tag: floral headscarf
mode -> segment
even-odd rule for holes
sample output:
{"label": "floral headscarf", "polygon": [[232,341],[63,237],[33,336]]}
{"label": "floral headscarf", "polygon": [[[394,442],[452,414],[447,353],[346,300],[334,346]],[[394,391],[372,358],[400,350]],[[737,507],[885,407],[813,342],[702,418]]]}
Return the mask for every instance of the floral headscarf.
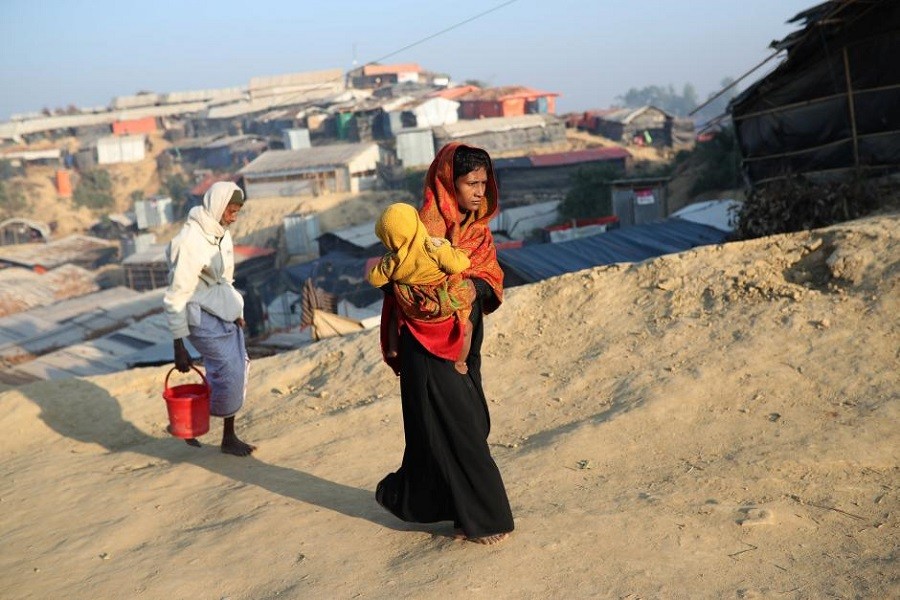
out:
{"label": "floral headscarf", "polygon": [[[503,274],[496,257],[496,249],[488,223],[499,209],[499,197],[498,188],[492,166],[489,159],[487,171],[486,202],[480,206],[476,214],[461,212],[456,197],[456,189],[453,170],[453,160],[456,152],[463,144],[452,142],[440,149],[426,176],[423,204],[419,212],[429,235],[447,238],[453,246],[467,252],[472,263],[470,268],[462,273],[463,277],[483,279],[493,290],[496,299],[484,304],[483,309],[486,314],[495,311],[502,301],[503,287]],[[477,150],[481,149],[465,146]]]}

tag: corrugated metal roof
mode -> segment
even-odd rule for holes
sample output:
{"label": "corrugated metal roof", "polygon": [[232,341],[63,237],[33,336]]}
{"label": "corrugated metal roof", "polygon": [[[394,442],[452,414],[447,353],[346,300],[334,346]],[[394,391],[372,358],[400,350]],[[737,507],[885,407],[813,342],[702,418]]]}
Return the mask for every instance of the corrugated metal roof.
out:
{"label": "corrugated metal roof", "polygon": [[642,114],[649,111],[657,111],[668,117],[672,117],[671,114],[655,106],[647,105],[636,108],[623,108],[614,110],[598,116],[600,120],[627,124]]}
{"label": "corrugated metal roof", "polygon": [[67,321],[83,313],[99,308],[105,308],[122,304],[131,301],[139,296],[139,292],[122,286],[106,289],[67,299],[45,306],[33,309],[24,314],[32,315],[42,319],[51,320],[59,323]]}
{"label": "corrugated metal roof", "polygon": [[439,97],[426,97],[412,98],[406,97],[402,103],[389,109],[385,107],[385,110],[396,111],[405,111],[412,110],[421,106],[433,103],[443,104],[448,107],[452,105],[457,108],[459,107],[459,102],[447,98]]}
{"label": "corrugated metal roof", "polygon": [[460,102],[475,101],[501,101],[520,98],[531,99],[542,97],[556,97],[560,94],[553,92],[549,92],[524,86],[505,86],[476,90],[457,98]]}
{"label": "corrugated metal roof", "polygon": [[[169,340],[170,336],[165,315],[162,311],[163,289],[140,293],[121,288],[130,293],[120,292],[125,298],[118,302],[110,300],[104,306],[56,324],[52,329],[19,342],[0,347],[0,356],[17,359],[18,363],[0,372],[0,381],[19,381],[31,379],[49,379],[116,372],[128,368],[125,357],[154,346],[162,339]],[[33,360],[21,361],[29,354],[37,355]]]}
{"label": "corrugated metal roof", "polygon": [[186,151],[199,149],[205,147],[214,141],[226,136],[219,134],[190,138],[186,138],[178,141],[170,146],[168,150],[171,152],[178,151]]}
{"label": "corrugated metal roof", "polygon": [[538,114],[510,117],[498,117],[470,120],[461,120],[455,123],[443,125],[435,128],[437,137],[461,137],[483,133],[500,132],[537,127],[545,127],[549,123],[560,120],[552,115]]}
{"label": "corrugated metal roof", "polygon": [[329,169],[346,165],[355,158],[377,146],[375,143],[360,143],[356,144],[337,144],[294,150],[268,150],[238,172],[243,175],[269,175],[277,173],[291,173]]}
{"label": "corrugated metal roof", "polygon": [[278,96],[272,96],[261,98],[254,98],[250,100],[239,100],[211,107],[206,111],[205,118],[210,120],[219,119],[230,119],[258,112],[267,111],[279,106],[283,106],[293,104],[300,104],[308,100],[303,93],[297,92],[286,97]]}
{"label": "corrugated metal roof", "polygon": [[492,231],[502,231],[512,238],[520,239],[525,237],[535,229],[551,225],[558,220],[558,212],[559,200],[508,208],[501,208],[495,217],[490,221],[489,226]]}
{"label": "corrugated metal roof", "polygon": [[122,262],[123,265],[138,264],[144,264],[167,263],[165,253],[167,244],[152,244],[141,250],[137,251],[125,258]]}
{"label": "corrugated metal roof", "polygon": [[323,70],[268,76],[260,76],[251,78],[249,84],[249,89],[253,91],[267,88],[271,88],[309,85],[314,84],[322,84],[339,82],[343,81],[343,69],[328,69]]}
{"label": "corrugated metal roof", "polygon": [[494,169],[497,171],[505,169],[526,168],[532,168],[531,158],[528,156],[519,156],[521,157],[502,158],[494,159],[493,162]]}
{"label": "corrugated metal roof", "polygon": [[370,65],[364,65],[362,69],[365,76],[377,76],[390,74],[407,73],[413,72],[418,73],[422,72],[421,67],[416,63],[401,63],[403,64],[383,65],[378,65],[374,64]]}
{"label": "corrugated metal roof", "polygon": [[31,311],[24,312],[0,318],[0,350],[6,345],[15,343],[37,334],[49,331],[58,326],[58,324],[55,320],[44,318],[31,314]]}
{"label": "corrugated metal roof", "polygon": [[256,91],[256,95],[248,100],[241,100],[210,107],[204,116],[208,119],[230,119],[250,114],[266,112],[281,107],[300,107],[305,104],[318,100],[333,98],[344,92],[342,80],[327,83],[311,84],[305,87],[265,88]]}
{"label": "corrugated metal roof", "polygon": [[245,134],[241,135],[227,136],[215,140],[202,147],[206,149],[210,150],[225,147],[233,147],[253,145],[257,145],[261,144],[265,147],[266,143],[261,137],[249,134]]}
{"label": "corrugated metal roof", "polygon": [[139,293],[127,288],[120,287],[77,298],[49,307],[44,307],[25,314],[8,317],[0,321],[0,331],[6,332],[0,347],[0,356],[8,359],[28,354],[41,355],[99,335],[105,332],[117,330],[127,326],[134,320],[162,311],[162,297],[165,290],[160,289]]}
{"label": "corrugated metal roof", "polygon": [[19,121],[0,123],[0,139],[16,139],[35,132],[108,124],[120,119],[137,118],[145,116],[167,116],[200,111],[207,107],[205,101],[178,105],[158,106],[150,106],[133,109],[110,111],[97,114],[62,115]]}
{"label": "corrugated metal roof", "polygon": [[510,270],[527,282],[537,282],[552,277],[601,265],[625,262],[637,262],[661,255],[684,251],[694,247],[724,242],[728,234],[715,228],[675,218],[659,222],[623,228],[592,236],[564,242],[526,245],[517,249],[498,250],[498,259],[504,270]]}
{"label": "corrugated metal roof", "polygon": [[533,167],[544,167],[559,166],[599,161],[623,159],[631,157],[631,154],[626,149],[618,147],[604,147],[600,148],[591,148],[566,152],[535,155],[530,157]]}
{"label": "corrugated metal roof", "polygon": [[0,261],[27,267],[41,266],[47,269],[78,261],[98,251],[118,250],[119,243],[94,237],[81,235],[72,235],[62,239],[51,241],[45,244],[23,244],[4,246],[0,246]]}
{"label": "corrugated metal roof", "polygon": [[375,221],[366,223],[345,229],[323,233],[320,237],[330,235],[337,237],[362,249],[365,249],[377,244],[381,243],[375,232]]}
{"label": "corrugated metal roof", "polygon": [[[170,364],[174,362],[173,342],[167,340],[122,356],[122,359],[129,368],[144,366],[153,366],[165,364]],[[189,354],[194,362],[200,360],[201,356],[197,350],[190,344],[189,340],[185,340],[185,346]]]}
{"label": "corrugated metal roof", "polygon": [[447,99],[456,100],[463,96],[481,89],[477,86],[471,85],[463,85],[436,91],[430,94],[431,96],[440,97]]}
{"label": "corrugated metal roof", "polygon": [[[61,300],[90,293],[99,289],[93,273],[75,265],[64,265],[43,274],[27,269],[15,267],[0,270],[0,316],[17,313],[37,307],[52,304]],[[45,247],[44,243],[38,246]]]}
{"label": "corrugated metal roof", "polygon": [[737,212],[743,203],[732,199],[721,199],[697,202],[686,206],[673,213],[672,216],[696,223],[705,225],[729,232],[733,231],[737,216]]}
{"label": "corrugated metal roof", "polygon": [[229,88],[221,88],[202,90],[192,90],[166,93],[161,95],[163,101],[167,104],[173,104],[189,102],[206,101],[219,101],[242,97],[248,91],[244,88],[240,87],[233,87]]}

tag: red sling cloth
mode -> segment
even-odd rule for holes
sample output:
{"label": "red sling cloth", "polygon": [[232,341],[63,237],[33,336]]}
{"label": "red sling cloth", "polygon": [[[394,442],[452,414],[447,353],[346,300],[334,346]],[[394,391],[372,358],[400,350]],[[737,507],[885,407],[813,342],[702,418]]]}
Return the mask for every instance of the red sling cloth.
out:
{"label": "red sling cloth", "polygon": [[[475,214],[459,210],[453,173],[453,155],[462,144],[454,142],[444,146],[433,161],[426,176],[423,203],[419,213],[429,235],[448,239],[453,246],[468,252],[471,263],[471,267],[462,273],[462,277],[483,279],[493,290],[495,297],[483,304],[483,313],[487,314],[497,309],[502,301],[503,287],[503,274],[496,257],[496,249],[488,223],[498,210],[499,193],[492,166],[488,164],[485,200]],[[447,360],[456,360],[461,350],[463,341],[463,326],[456,317],[437,322],[428,322],[407,318],[399,311],[398,324],[405,324],[421,344],[434,355]],[[383,351],[387,346],[386,342],[390,311],[396,310],[396,299],[388,294],[385,299],[382,315],[381,339]],[[385,361],[399,374],[399,357],[391,359],[385,356]]]}

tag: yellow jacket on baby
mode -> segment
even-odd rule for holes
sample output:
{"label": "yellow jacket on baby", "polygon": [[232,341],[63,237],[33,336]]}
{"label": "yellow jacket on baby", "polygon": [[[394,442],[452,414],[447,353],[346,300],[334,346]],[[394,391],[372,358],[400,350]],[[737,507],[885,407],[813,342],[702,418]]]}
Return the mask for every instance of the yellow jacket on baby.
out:
{"label": "yellow jacket on baby", "polygon": [[465,253],[455,248],[447,240],[437,245],[432,241],[419,217],[415,208],[407,204],[395,203],[385,209],[375,226],[375,233],[389,251],[368,273],[367,278],[372,285],[380,287],[390,282],[408,285],[435,285],[444,282],[448,275],[460,273],[470,267],[470,260]]}

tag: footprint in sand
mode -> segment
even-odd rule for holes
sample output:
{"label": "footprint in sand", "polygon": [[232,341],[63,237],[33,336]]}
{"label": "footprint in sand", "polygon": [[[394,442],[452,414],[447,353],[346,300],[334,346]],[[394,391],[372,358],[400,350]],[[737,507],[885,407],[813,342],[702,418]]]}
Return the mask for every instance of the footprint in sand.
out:
{"label": "footprint in sand", "polygon": [[743,516],[736,521],[743,527],[749,527],[761,525],[770,525],[775,523],[774,514],[769,510],[756,507],[747,507],[740,510]]}

